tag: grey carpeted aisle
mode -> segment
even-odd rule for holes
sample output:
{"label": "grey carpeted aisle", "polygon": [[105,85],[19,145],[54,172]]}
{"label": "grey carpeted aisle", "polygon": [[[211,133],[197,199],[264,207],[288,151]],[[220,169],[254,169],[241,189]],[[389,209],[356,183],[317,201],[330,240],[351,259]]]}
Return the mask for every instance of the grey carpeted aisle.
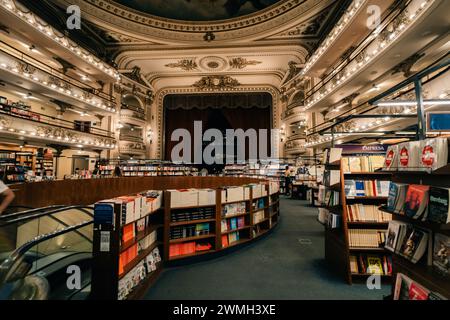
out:
{"label": "grey carpeted aisle", "polygon": [[283,198],[281,202],[281,219],[280,223],[273,232],[266,237],[234,252],[216,259],[168,269],[164,271],[157,283],[146,294],[146,299],[221,299],[225,300],[244,299],[380,299],[390,291],[389,284],[383,285],[381,290],[370,290],[363,284],[347,285],[342,278],[327,268],[324,259],[324,241],[323,228],[317,221],[317,209],[308,207],[304,201],[294,200]]}

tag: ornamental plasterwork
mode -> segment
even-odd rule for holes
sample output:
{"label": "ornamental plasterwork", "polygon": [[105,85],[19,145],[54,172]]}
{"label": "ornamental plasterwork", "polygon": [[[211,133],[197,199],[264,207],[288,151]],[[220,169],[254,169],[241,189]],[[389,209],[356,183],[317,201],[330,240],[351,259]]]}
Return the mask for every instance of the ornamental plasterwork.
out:
{"label": "ornamental plasterwork", "polygon": [[200,79],[200,80],[193,84],[193,86],[201,90],[223,90],[229,88],[233,88],[239,86],[240,84],[237,80],[229,76],[205,76]]}
{"label": "ornamental plasterwork", "polygon": [[74,139],[79,140],[79,136],[74,133],[74,132],[64,129],[56,127],[39,126],[36,128],[36,132],[37,136],[45,136],[50,138],[54,138],[61,137],[62,140],[66,140],[70,141]]}
{"label": "ornamental plasterwork", "polygon": [[204,35],[208,32],[213,32],[216,38],[214,41],[227,40],[233,40],[256,34],[260,34],[264,31],[272,31],[278,28],[282,25],[295,19],[300,20],[302,16],[321,6],[325,7],[327,3],[322,0],[286,0],[268,8],[246,16],[214,22],[187,22],[162,18],[136,11],[111,1],[99,0],[53,0],[63,6],[72,5],[77,5],[81,8],[83,12],[89,12],[91,17],[100,17],[121,30],[125,29],[167,42],[174,41],[193,41],[204,42]]}
{"label": "ornamental plasterwork", "polygon": [[198,67],[196,62],[194,61],[196,60],[188,59],[182,59],[175,63],[170,63],[165,65],[165,67],[172,68],[179,68],[185,71],[189,71],[196,70]]}
{"label": "ornamental plasterwork", "polygon": [[230,59],[229,64],[232,69],[243,69],[248,66],[253,65],[257,65],[262,63],[261,61],[253,60],[247,60],[246,58],[238,57],[236,58],[234,58]]}
{"label": "ornamental plasterwork", "polygon": [[7,128],[11,126],[12,122],[10,119],[0,116],[0,126],[4,128]]}

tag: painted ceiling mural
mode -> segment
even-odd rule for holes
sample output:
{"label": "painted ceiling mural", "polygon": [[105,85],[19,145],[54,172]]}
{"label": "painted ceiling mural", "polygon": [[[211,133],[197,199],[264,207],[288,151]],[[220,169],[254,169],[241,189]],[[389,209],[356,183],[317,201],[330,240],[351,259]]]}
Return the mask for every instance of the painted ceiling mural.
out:
{"label": "painted ceiling mural", "polygon": [[210,21],[228,19],[250,14],[266,8],[280,1],[281,0],[115,0],[116,2],[133,9],[160,17],[188,21]]}

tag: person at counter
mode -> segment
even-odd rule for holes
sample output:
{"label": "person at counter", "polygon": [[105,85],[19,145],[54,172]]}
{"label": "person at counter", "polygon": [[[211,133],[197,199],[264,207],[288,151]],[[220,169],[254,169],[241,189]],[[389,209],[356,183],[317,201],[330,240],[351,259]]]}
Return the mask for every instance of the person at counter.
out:
{"label": "person at counter", "polygon": [[15,197],[14,192],[0,180],[0,195],[2,199],[0,201],[0,215],[4,214],[3,213],[14,199]]}

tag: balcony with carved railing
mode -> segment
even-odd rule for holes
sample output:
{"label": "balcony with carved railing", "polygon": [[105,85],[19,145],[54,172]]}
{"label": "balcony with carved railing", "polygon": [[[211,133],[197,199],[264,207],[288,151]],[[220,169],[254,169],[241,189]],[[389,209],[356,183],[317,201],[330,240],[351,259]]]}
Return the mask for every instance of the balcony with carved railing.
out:
{"label": "balcony with carved railing", "polygon": [[100,149],[112,149],[116,147],[116,141],[112,132],[89,126],[80,125],[80,122],[73,122],[42,114],[34,112],[18,106],[13,106],[4,104],[0,104],[0,132],[3,137],[9,137],[30,142],[33,141],[50,144],[56,144],[79,148],[81,144],[83,148]]}
{"label": "balcony with carved railing", "polygon": [[60,30],[52,26],[53,25],[42,19],[41,16],[35,13],[27,7],[26,2],[11,0],[0,0],[0,11],[2,18],[2,26],[4,30],[14,29],[14,33],[19,34],[23,42],[26,39],[32,42],[39,38],[38,46],[46,51],[50,51],[51,55],[76,63],[79,70],[86,70],[93,78],[108,83],[114,82],[120,80],[120,75],[117,70],[72,40],[65,30]]}
{"label": "balcony with carved railing", "polygon": [[305,146],[306,142],[306,141],[303,135],[303,138],[293,139],[292,138],[288,139],[284,145],[284,153],[287,155],[296,155],[305,153],[307,150]]}
{"label": "balcony with carved railing", "polygon": [[115,99],[111,96],[102,92],[97,89],[64,74],[60,71],[52,68],[30,56],[16,49],[4,42],[0,42],[0,77],[5,81],[13,83],[20,83],[25,90],[37,92],[45,96],[68,103],[74,106],[109,114],[114,114],[117,108]]}
{"label": "balcony with carved railing", "polygon": [[448,31],[447,14],[450,9],[449,1],[425,0],[410,0],[402,10],[394,11],[383,19],[379,27],[370,34],[353,50],[348,59],[340,63],[326,76],[310,90],[306,94],[306,100],[304,110],[316,111],[337,103],[345,96],[355,92],[368,83],[373,82],[379,72],[374,72],[374,68],[380,68],[384,70],[390,70],[403,61],[407,52],[408,56],[416,52],[428,44],[432,38],[422,37],[417,38],[417,34],[432,33],[436,35],[443,34]]}
{"label": "balcony with carved railing", "polygon": [[146,153],[146,149],[147,151],[146,145],[142,142],[123,141],[119,141],[119,152],[122,154],[131,155],[135,155],[144,156]]}
{"label": "balcony with carved railing", "polygon": [[121,107],[120,116],[121,122],[126,123],[128,123],[136,125],[141,125],[139,126],[145,125],[146,121],[146,117],[145,110],[142,108],[135,106],[124,104],[123,103]]}

